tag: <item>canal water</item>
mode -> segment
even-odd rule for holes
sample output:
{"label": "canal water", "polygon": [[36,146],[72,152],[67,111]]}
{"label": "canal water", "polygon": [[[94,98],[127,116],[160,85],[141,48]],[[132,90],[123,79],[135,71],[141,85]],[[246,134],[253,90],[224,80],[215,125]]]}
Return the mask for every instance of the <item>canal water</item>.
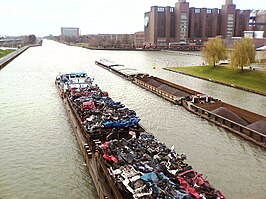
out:
{"label": "canal water", "polygon": [[265,199],[266,193],[266,151],[188,112],[183,108],[172,104],[149,92],[95,65],[94,61],[103,58],[109,59],[123,64],[127,64],[149,74],[158,76],[201,92],[207,93],[224,101],[261,114],[266,115],[266,97],[249,93],[163,70],[162,67],[176,65],[181,66],[201,64],[202,60],[200,56],[179,54],[178,52],[140,52],[118,51],[94,51],[76,47],[71,47],[52,41],[44,40],[43,46],[30,48],[0,71],[0,198],[97,198],[96,191],[85,165],[67,115],[61,100],[54,85],[54,78],[59,72],[84,71],[94,78],[96,83],[103,89],[107,91],[114,100],[121,101],[129,108],[135,110],[142,119],[141,122],[149,132],[154,133],[158,139],[170,146],[174,145],[177,153],[185,152],[188,158],[188,162],[197,171],[203,174],[214,186],[222,191],[228,198],[255,199]]}

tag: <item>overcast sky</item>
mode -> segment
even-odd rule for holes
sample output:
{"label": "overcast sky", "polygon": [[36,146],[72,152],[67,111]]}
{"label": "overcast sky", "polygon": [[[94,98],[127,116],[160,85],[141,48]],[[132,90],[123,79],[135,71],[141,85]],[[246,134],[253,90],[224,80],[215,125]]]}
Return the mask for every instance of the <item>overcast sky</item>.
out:
{"label": "overcast sky", "polygon": [[[150,6],[174,6],[178,0],[95,0],[5,0],[7,1],[1,0],[0,7],[0,35],[7,35],[11,36],[35,34],[37,36],[45,36],[50,34],[55,35],[60,35],[61,27],[79,27],[82,34],[115,33],[133,33],[139,31],[143,31],[144,27],[144,12],[150,11]],[[266,0],[233,0],[238,9],[266,9]],[[221,6],[226,0],[186,0],[190,3],[190,7],[194,7],[221,8]]]}

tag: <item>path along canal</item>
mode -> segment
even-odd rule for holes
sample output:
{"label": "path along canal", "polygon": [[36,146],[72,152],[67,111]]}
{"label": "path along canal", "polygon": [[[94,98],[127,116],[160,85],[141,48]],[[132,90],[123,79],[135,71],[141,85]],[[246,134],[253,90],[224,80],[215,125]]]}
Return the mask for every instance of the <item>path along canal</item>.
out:
{"label": "path along canal", "polygon": [[[224,101],[261,114],[266,115],[266,97],[246,92],[163,70],[162,67],[176,65],[196,65],[202,62],[200,56],[183,55],[173,52],[94,51],[76,47],[71,47],[51,41],[44,40],[43,46],[29,49],[1,70],[0,77],[0,198],[96,198],[96,192],[85,166],[64,107],[54,85],[54,78],[59,72],[84,71],[94,78],[96,83],[103,89],[107,91],[114,100],[121,101],[128,107],[135,110],[142,119],[141,123],[160,140],[169,146],[174,145],[177,153],[185,152],[188,157],[188,162],[198,171],[204,174],[216,188],[221,190],[228,198],[257,199],[265,199],[266,191],[266,152],[258,147],[188,112],[182,107],[176,106],[141,88],[95,65],[93,61],[104,58],[123,64],[128,64],[150,74],[155,75],[202,92],[207,93]],[[152,69],[155,64],[156,69]]]}

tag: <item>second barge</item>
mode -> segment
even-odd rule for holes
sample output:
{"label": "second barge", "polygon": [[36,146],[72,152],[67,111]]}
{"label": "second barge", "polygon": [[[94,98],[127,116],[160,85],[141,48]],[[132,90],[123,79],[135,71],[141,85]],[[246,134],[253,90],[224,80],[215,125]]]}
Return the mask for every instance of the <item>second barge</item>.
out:
{"label": "second barge", "polygon": [[[207,94],[203,94],[199,92],[168,81],[166,80],[143,73],[138,73],[136,70],[134,74],[129,75],[122,70],[116,68],[117,64],[114,63],[107,60],[99,60],[94,62],[95,63],[112,72],[132,82],[149,91],[154,93],[163,98],[175,104],[182,105],[189,111],[200,116],[201,117],[238,135],[245,139],[250,141],[266,149],[266,117],[240,108],[226,103],[218,99],[215,99]],[[120,68],[124,67],[123,65],[119,64]]]}

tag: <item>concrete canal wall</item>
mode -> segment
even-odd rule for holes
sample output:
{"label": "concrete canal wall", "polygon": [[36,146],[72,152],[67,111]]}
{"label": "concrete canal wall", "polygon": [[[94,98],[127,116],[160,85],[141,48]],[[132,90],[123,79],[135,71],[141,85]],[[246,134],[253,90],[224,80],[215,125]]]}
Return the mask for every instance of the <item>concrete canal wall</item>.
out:
{"label": "concrete canal wall", "polygon": [[18,56],[27,50],[28,48],[33,47],[39,46],[42,44],[34,44],[36,45],[32,45],[21,47],[23,48],[18,49],[15,51],[1,58],[0,59],[0,71],[3,68],[9,63],[13,60]]}

